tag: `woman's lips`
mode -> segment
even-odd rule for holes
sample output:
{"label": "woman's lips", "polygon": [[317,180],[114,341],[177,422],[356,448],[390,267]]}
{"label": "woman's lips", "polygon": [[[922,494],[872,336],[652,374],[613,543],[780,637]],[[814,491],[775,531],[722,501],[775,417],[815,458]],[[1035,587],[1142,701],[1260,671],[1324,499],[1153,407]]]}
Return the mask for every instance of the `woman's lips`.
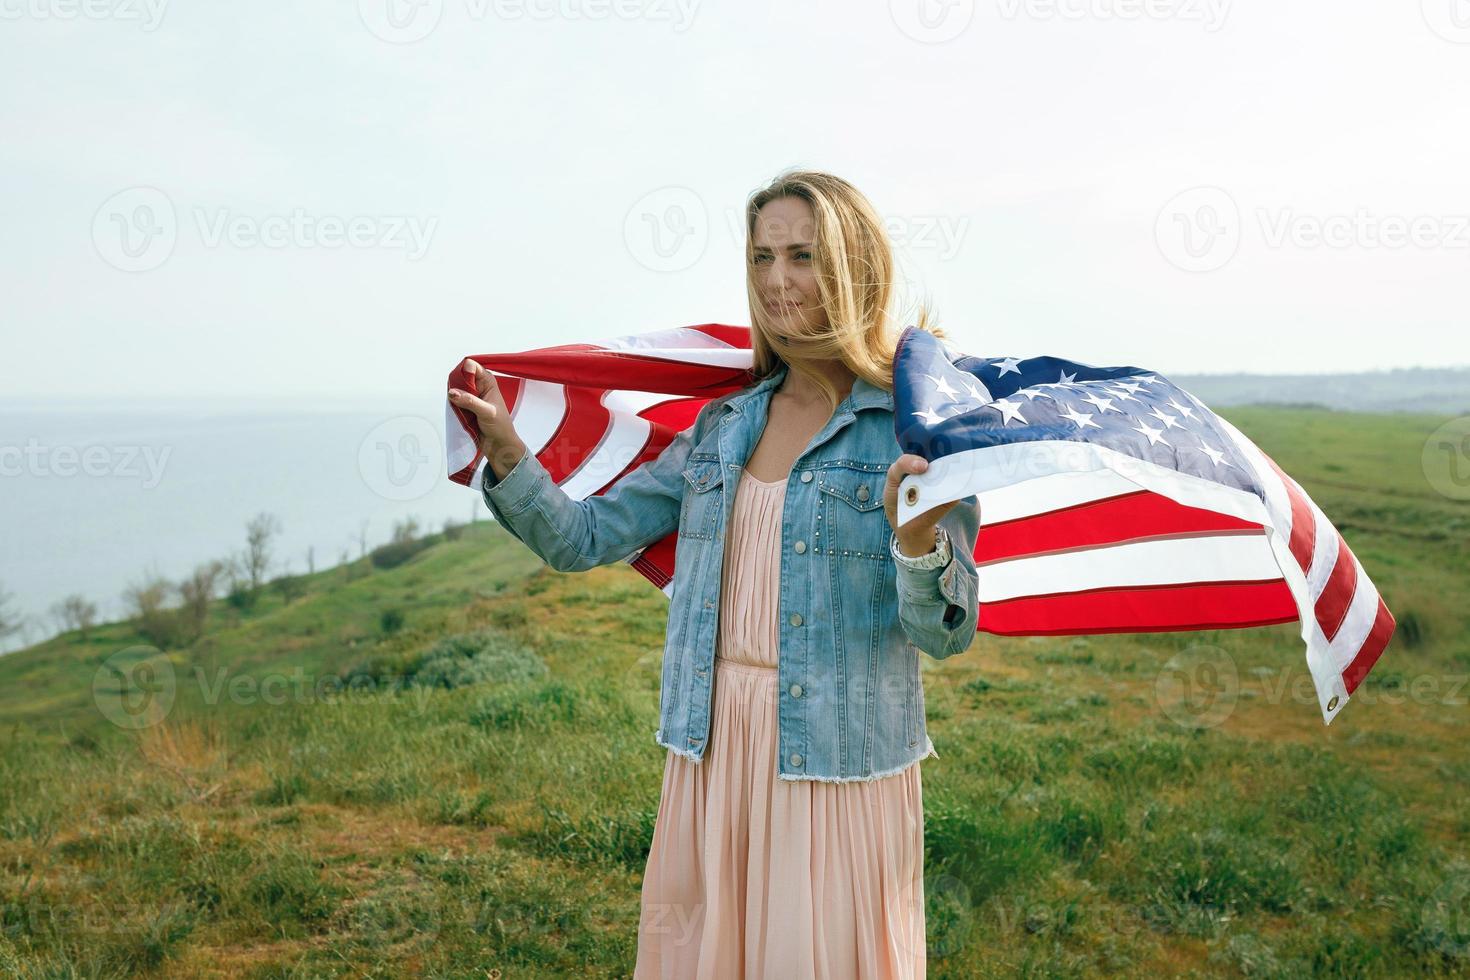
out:
{"label": "woman's lips", "polygon": [[800,304],[788,301],[784,305],[776,302],[768,302],[767,305],[772,312],[782,312],[799,308]]}

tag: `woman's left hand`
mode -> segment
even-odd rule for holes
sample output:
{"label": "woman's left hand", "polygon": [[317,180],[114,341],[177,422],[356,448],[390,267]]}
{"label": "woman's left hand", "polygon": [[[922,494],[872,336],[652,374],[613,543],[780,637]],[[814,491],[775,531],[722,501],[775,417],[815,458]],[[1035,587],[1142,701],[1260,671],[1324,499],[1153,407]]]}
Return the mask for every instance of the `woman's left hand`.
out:
{"label": "woman's left hand", "polygon": [[911,558],[932,552],[935,547],[936,529],[939,522],[950,510],[963,501],[957,500],[936,506],[914,517],[902,527],[898,527],[896,518],[900,482],[905,476],[924,472],[929,464],[923,457],[913,454],[903,454],[893,463],[888,471],[884,492],[884,506],[890,527],[894,528],[898,538],[900,551]]}

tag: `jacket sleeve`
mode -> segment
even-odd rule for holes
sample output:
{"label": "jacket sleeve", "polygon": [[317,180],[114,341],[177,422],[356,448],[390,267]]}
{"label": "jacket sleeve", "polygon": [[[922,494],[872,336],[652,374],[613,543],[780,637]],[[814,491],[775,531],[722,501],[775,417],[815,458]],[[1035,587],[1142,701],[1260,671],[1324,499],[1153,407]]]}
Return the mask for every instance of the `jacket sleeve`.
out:
{"label": "jacket sleeve", "polygon": [[482,496],[498,523],[557,571],[573,572],[613,563],[663,538],[678,526],[686,481],[682,472],[717,399],[704,405],[693,424],[677,434],[657,457],[642,464],[601,494],[574,501],[553,479],[529,448],[503,479],[498,480],[487,462],[481,482]]}
{"label": "jacket sleeve", "polygon": [[922,570],[911,569],[895,560],[900,623],[912,643],[939,660],[966,651],[975,639],[978,626],[978,577],[974,557],[979,524],[978,500],[974,495],[963,499],[938,522],[950,538],[952,558],[944,567]]}

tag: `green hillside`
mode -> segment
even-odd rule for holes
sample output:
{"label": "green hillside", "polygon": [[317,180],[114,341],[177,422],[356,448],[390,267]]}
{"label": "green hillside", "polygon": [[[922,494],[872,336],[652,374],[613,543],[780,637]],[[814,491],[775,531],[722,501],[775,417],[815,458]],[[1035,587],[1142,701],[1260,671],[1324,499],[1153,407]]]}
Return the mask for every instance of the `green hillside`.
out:
{"label": "green hillside", "polygon": [[[128,623],[109,624],[0,658],[0,976],[493,977],[628,976],[634,963],[640,880],[656,813],[664,750],[653,743],[666,598],[626,565],[572,575],[555,573],[488,521],[388,569],[361,562],[315,574],[293,602],[269,592],[248,615],[219,601],[204,638],[187,649],[156,652]],[[1362,689],[1329,728],[1320,719],[1295,628],[1156,635],[1001,639],[981,634],[965,655],[924,664],[929,728],[940,757],[923,763],[930,976],[1154,976],[1347,977],[1470,976],[1470,633],[1470,504],[1437,494],[1422,469],[1422,446],[1443,417],[1238,408],[1224,413],[1298,480],[1339,527],[1399,618],[1400,632]]]}

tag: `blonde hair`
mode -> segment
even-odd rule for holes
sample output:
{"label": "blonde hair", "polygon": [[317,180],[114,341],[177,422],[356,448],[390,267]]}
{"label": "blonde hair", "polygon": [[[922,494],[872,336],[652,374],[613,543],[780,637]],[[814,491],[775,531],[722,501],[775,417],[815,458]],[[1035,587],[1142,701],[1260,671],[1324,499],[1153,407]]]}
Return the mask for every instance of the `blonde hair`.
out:
{"label": "blonde hair", "polygon": [[[866,197],[847,181],[822,171],[786,170],[752,195],[747,204],[747,288],[752,326],[753,377],[758,381],[773,373],[783,361],[792,369],[808,376],[836,409],[839,393],[825,377],[804,368],[813,359],[840,359],[855,375],[884,390],[892,391],[892,364],[900,328],[889,307],[894,300],[893,251],[881,218]],[[774,329],[757,289],[754,240],[758,214],[766,204],[788,196],[807,201],[814,215],[813,265],[820,301],[829,325],[804,335],[799,349],[785,342]],[[945,335],[927,304],[920,304],[914,325],[942,339]]]}

